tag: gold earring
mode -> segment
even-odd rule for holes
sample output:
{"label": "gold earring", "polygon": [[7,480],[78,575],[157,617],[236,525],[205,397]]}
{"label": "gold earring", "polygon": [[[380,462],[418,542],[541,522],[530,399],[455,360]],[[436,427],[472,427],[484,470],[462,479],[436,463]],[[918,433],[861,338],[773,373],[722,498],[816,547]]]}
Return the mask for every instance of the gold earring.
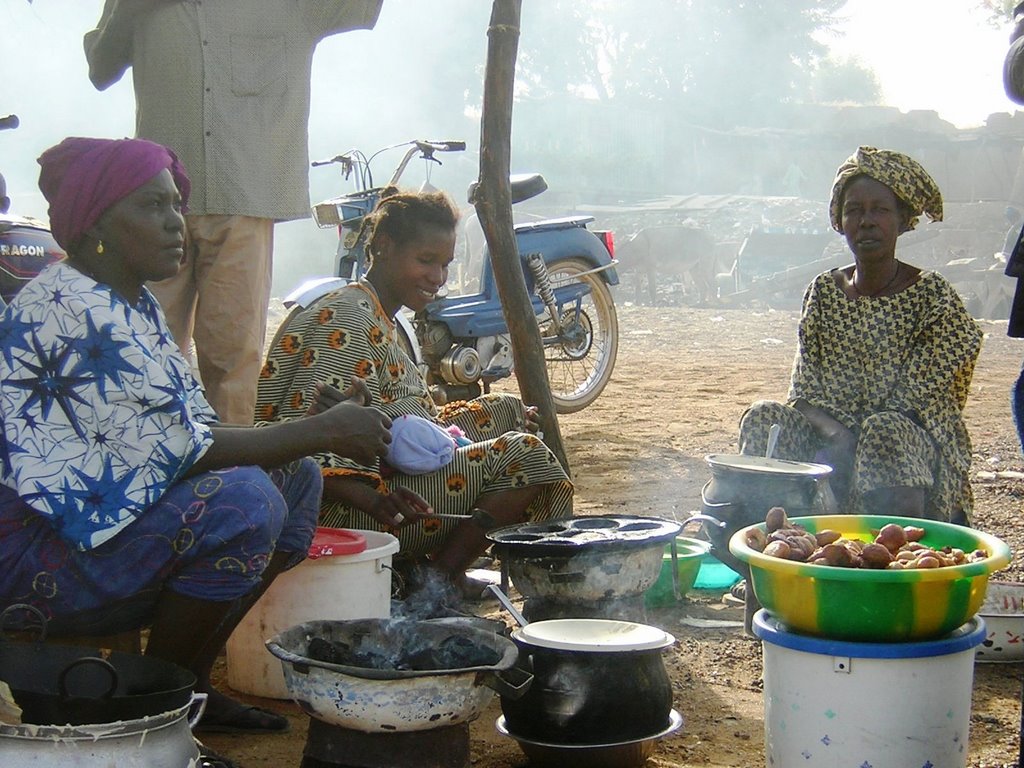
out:
{"label": "gold earring", "polygon": [[96,253],[100,255],[104,253],[104,248],[102,240],[99,240],[97,245],[96,248]]}

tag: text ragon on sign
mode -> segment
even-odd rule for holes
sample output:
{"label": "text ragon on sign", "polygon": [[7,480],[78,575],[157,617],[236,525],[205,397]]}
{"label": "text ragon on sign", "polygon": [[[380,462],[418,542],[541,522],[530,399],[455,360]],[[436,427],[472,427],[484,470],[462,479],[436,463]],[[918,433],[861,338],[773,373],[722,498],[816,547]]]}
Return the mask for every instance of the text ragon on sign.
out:
{"label": "text ragon on sign", "polygon": [[0,257],[5,256],[25,256],[40,257],[45,255],[45,249],[43,246],[29,245],[13,245],[0,244]]}

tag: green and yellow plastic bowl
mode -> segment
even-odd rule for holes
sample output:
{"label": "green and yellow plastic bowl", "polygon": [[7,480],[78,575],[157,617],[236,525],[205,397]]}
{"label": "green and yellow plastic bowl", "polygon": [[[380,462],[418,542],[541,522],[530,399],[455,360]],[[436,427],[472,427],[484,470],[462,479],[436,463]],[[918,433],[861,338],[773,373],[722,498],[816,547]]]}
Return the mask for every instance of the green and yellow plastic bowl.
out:
{"label": "green and yellow plastic bowl", "polygon": [[[711,544],[703,540],[679,535],[675,540],[677,555],[676,559],[679,596],[684,596],[694,585],[704,557],[710,552]],[[656,581],[644,594],[644,602],[647,607],[661,607],[675,603],[672,572],[671,542],[665,546],[660,573]]]}
{"label": "green and yellow plastic bowl", "polygon": [[790,522],[814,533],[828,529],[840,532],[845,537],[872,541],[880,528],[889,523],[918,526],[926,531],[921,543],[937,549],[947,545],[969,552],[979,549],[989,553],[985,559],[964,565],[902,571],[842,568],[791,561],[762,554],[746,545],[747,533],[754,528],[766,529],[763,523],[740,529],[730,539],[729,548],[733,555],[749,565],[754,593],[761,605],[795,632],[833,639],[866,642],[900,642],[933,639],[950,633],[975,615],[983,604],[990,574],[1009,564],[1010,548],[996,537],[974,529],[936,521],[884,516],[841,515],[790,518]]}

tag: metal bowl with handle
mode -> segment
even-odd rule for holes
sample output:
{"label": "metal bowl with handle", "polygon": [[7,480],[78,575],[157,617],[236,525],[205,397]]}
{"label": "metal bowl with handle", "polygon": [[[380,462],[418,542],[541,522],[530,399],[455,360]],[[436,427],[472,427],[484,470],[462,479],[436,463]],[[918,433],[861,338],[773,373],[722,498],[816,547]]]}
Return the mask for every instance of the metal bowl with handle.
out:
{"label": "metal bowl with handle", "polygon": [[[290,628],[267,641],[267,649],[282,662],[288,692],[306,713],[322,721],[365,733],[418,731],[470,722],[479,716],[497,692],[509,697],[522,696],[532,681],[532,676],[515,667],[518,656],[517,646],[504,635],[482,630],[472,626],[407,619],[361,619],[344,621],[311,621]],[[309,658],[310,643],[314,638],[382,653],[401,650],[408,652],[411,642],[436,647],[455,636],[493,652],[494,662],[475,666],[423,670],[378,668],[332,663]]]}

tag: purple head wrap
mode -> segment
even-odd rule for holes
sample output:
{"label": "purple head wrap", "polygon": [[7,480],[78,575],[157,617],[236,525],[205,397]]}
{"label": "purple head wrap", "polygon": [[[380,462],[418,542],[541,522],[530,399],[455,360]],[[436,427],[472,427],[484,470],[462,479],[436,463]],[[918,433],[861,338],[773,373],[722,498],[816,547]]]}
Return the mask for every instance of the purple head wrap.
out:
{"label": "purple head wrap", "polygon": [[45,152],[37,159],[41,167],[39,186],[49,205],[50,226],[55,240],[66,251],[70,251],[85,232],[94,225],[106,210],[150,180],[164,169],[169,169],[181,195],[183,207],[187,204],[190,188],[188,177],[174,152],[159,144],[141,139],[109,139],[70,137]]}

